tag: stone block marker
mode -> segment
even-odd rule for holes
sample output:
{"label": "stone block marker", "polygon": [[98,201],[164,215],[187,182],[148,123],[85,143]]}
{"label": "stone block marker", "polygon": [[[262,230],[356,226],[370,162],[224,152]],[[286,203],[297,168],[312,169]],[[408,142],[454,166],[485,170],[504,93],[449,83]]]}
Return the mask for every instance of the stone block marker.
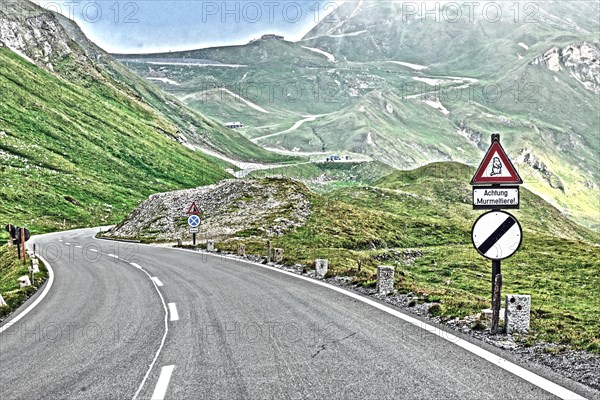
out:
{"label": "stone block marker", "polygon": [[246,255],[246,253],[245,244],[238,244],[237,249],[237,255],[241,257],[245,257]]}
{"label": "stone block marker", "polygon": [[530,318],[531,296],[525,295],[507,294],[505,302],[505,319],[506,333],[510,334],[513,333],[528,333],[530,328]]}
{"label": "stone block marker", "polygon": [[206,248],[208,252],[214,252],[215,250],[215,244],[214,240],[207,240],[207,246]]}
{"label": "stone block marker", "polygon": [[34,273],[38,273],[40,272],[39,267],[39,260],[36,258],[31,258],[31,264],[30,271]]}
{"label": "stone block marker", "polygon": [[273,262],[278,263],[279,263],[283,262],[284,250],[280,248],[275,248],[274,251],[273,258]]}
{"label": "stone block marker", "polygon": [[3,298],[1,294],[0,295],[0,307],[3,306],[7,306],[7,304]]}
{"label": "stone block marker", "polygon": [[316,276],[319,278],[324,278],[328,271],[328,259],[317,259],[315,262]]}
{"label": "stone block marker", "polygon": [[31,286],[31,282],[29,277],[26,275],[19,277],[18,280],[21,288]]}
{"label": "stone block marker", "polygon": [[392,293],[394,290],[394,267],[390,266],[378,266],[377,271],[377,293],[385,295]]}

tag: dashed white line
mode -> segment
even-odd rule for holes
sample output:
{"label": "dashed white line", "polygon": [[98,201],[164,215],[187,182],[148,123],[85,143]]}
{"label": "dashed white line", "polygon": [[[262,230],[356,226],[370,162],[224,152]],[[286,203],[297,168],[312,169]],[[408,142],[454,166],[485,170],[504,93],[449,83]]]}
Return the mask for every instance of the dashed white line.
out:
{"label": "dashed white line", "polygon": [[[164,324],[165,330],[159,347],[152,362],[151,363],[144,377],[132,399],[136,400],[138,396],[142,390],[149,376],[152,371],[155,364],[165,344],[167,336],[169,331],[168,322],[168,316],[169,314],[166,303],[163,296],[158,287],[153,281],[155,289],[159,296],[161,300],[163,306],[164,314]],[[140,266],[135,263],[129,262],[129,264],[139,269],[144,273],[152,280],[151,275]],[[168,379],[167,382],[164,386],[164,392],[160,398],[164,398],[168,384]],[[168,376],[170,380],[171,373],[169,372]],[[154,399],[154,395],[152,398]],[[162,371],[161,376],[162,378]],[[172,373],[172,367],[171,370]]]}
{"label": "dashed white line", "polygon": [[179,317],[176,305],[175,303],[168,303],[170,317],[170,321],[175,321],[179,320]]}
{"label": "dashed white line", "polygon": [[98,250],[90,248],[90,249],[87,250],[94,252],[98,252]]}
{"label": "dashed white line", "polygon": [[107,256],[117,259],[119,258],[119,257],[113,254],[107,254]]}
{"label": "dashed white line", "polygon": [[80,245],[74,247],[79,248],[80,248],[81,250],[82,246],[78,246]]}
{"label": "dashed white line", "polygon": [[171,377],[173,371],[175,366],[171,365],[162,367],[160,375],[151,399],[154,400],[163,400],[165,396]]}
{"label": "dashed white line", "polygon": [[68,246],[72,245],[68,242],[63,243],[67,246]]}
{"label": "dashed white line", "polygon": [[152,277],[152,280],[155,282],[157,286],[162,287],[163,285],[163,284],[159,279],[158,277]]}

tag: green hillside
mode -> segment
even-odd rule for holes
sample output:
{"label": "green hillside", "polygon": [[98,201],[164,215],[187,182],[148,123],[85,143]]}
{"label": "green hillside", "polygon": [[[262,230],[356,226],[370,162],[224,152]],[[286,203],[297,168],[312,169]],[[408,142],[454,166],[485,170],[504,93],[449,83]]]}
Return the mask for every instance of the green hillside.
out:
{"label": "green hillside", "polygon": [[[463,5],[461,19],[453,24],[440,16],[404,15],[404,2],[365,1],[343,3],[336,14],[334,23],[329,19],[320,23],[298,43],[260,40],[247,45],[140,56],[121,56],[133,70],[145,77],[171,79],[179,84],[157,83],[196,110],[206,112],[221,121],[241,121],[247,126],[239,132],[264,147],[309,152],[329,151],[362,154],[402,170],[436,161],[456,161],[475,166],[488,146],[490,133],[501,133],[503,144],[522,174],[526,185],[575,221],[596,230],[600,229],[600,206],[597,193],[600,182],[600,116],[597,112],[600,102],[600,56],[598,4],[593,2],[545,2],[500,4],[503,19],[492,23],[483,13],[483,3],[473,8],[474,20],[469,23],[467,6]],[[219,66],[148,65],[161,60],[165,62],[193,62],[235,64],[236,68]],[[215,91],[215,86],[235,93],[266,111],[262,112],[222,91]]]}
{"label": "green hillside", "polygon": [[251,178],[282,178],[287,177],[303,183],[312,190],[318,193],[326,193],[346,187],[352,187],[369,185],[394,171],[395,169],[381,162],[356,162],[352,161],[346,162],[319,162],[305,163],[272,169],[255,171],[248,175]]}
{"label": "green hillside", "polygon": [[89,226],[118,221],[142,199],[152,193],[213,183],[228,176],[223,170],[225,165],[185,148],[174,140],[176,133],[171,126],[149,109],[113,88],[93,80],[84,86],[71,83],[41,69],[5,48],[0,48],[0,140],[0,156],[2,163],[0,170],[0,220],[30,227],[35,233],[64,227]]}
{"label": "green hillside", "polygon": [[[283,180],[279,184],[292,186],[310,199],[312,214],[307,224],[282,237],[271,237],[272,246],[285,248],[285,264],[292,265],[298,263],[311,266],[316,258],[328,258],[330,264],[328,276],[339,275],[351,276],[354,283],[369,287],[375,284],[373,275],[378,265],[393,265],[396,269],[396,288],[402,293],[413,293],[421,302],[438,303],[434,312],[446,319],[476,314],[490,306],[490,262],[477,254],[471,243],[471,225],[483,211],[472,211],[470,179],[474,169],[458,163],[435,163],[413,170],[395,172],[370,186],[344,188],[324,195],[315,195],[296,183]],[[600,326],[595,316],[600,310],[600,303],[594,289],[600,285],[600,235],[571,221],[538,196],[523,188],[521,192],[522,208],[513,212],[525,230],[522,248],[512,257],[503,262],[504,293],[532,294],[532,318],[533,333],[527,338],[527,342],[547,341],[598,351]],[[246,243],[247,253],[264,254],[266,241],[258,232],[250,232],[218,244],[218,248],[234,251],[240,241]],[[356,271],[359,259],[362,266],[361,272]]]}

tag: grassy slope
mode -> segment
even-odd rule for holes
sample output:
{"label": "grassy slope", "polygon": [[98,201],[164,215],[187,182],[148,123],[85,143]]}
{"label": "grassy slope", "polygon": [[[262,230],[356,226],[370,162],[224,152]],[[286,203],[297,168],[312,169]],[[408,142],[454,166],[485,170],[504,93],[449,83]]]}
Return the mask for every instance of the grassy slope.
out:
{"label": "grassy slope", "polygon": [[17,308],[33,294],[37,288],[43,284],[48,277],[47,268],[40,262],[39,267],[40,273],[35,275],[35,280],[30,287],[20,288],[18,278],[25,275],[29,275],[28,266],[22,264],[22,261],[17,259],[17,251],[15,247],[10,248],[5,245],[0,247],[0,293],[8,305],[0,307],[0,319]]}
{"label": "grassy slope", "polygon": [[[73,84],[48,73],[29,63],[5,48],[0,48],[0,96],[3,100],[0,104],[0,157],[2,164],[0,171],[0,220],[17,224],[25,224],[37,232],[60,228],[64,218],[68,227],[83,226],[118,221],[142,199],[152,193],[212,183],[228,176],[220,166],[200,154],[187,149],[167,137],[175,135],[174,128],[144,106],[107,85],[91,80],[81,84]],[[67,195],[78,201],[79,205],[74,205],[64,199]]]}
{"label": "grassy slope", "polygon": [[[456,163],[437,163],[411,171],[399,171],[379,181],[376,187],[357,187],[347,188],[322,196],[309,193],[313,213],[307,225],[284,237],[274,239],[272,245],[286,249],[286,263],[310,264],[317,258],[329,258],[331,275],[352,275],[357,283],[371,285],[376,265],[387,264],[396,266],[397,278],[396,288],[400,291],[417,293],[424,300],[441,302],[441,315],[445,318],[473,314],[489,307],[490,287],[490,262],[477,254],[471,245],[470,232],[472,223],[481,212],[472,210],[469,180],[473,172],[472,168]],[[599,235],[568,220],[559,211],[531,192],[522,189],[522,209],[514,212],[524,228],[524,243],[518,253],[503,263],[504,293],[531,294],[533,299],[532,325],[534,330],[528,341],[546,340],[594,350],[598,348],[600,325],[595,316],[600,310],[600,302],[593,289],[600,286],[600,266],[597,261],[600,256],[600,239]],[[246,242],[248,253],[264,254],[265,240],[257,238],[238,238]],[[233,252],[237,240],[218,245]],[[356,271],[357,259],[362,261],[362,273]],[[421,254],[412,262],[405,254]]]}

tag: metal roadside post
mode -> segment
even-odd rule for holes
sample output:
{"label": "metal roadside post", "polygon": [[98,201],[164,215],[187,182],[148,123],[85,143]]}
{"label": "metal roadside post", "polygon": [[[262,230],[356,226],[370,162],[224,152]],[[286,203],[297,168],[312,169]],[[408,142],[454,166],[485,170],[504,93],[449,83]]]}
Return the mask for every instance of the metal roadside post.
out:
{"label": "metal roadside post", "polygon": [[475,222],[472,229],[472,242],[478,253],[492,261],[492,322],[491,333],[496,334],[498,329],[501,305],[502,279],[501,261],[513,255],[519,248],[522,242],[522,230],[517,218],[502,210],[506,208],[516,209],[520,207],[519,187],[523,182],[516,169],[501,146],[499,134],[491,134],[491,145],[471,181],[473,188],[473,209],[491,210],[480,216]]}
{"label": "metal roadside post", "polygon": [[26,251],[26,247],[25,243],[26,243],[25,229],[23,226],[21,229],[20,241],[21,241],[23,260],[23,265],[26,265],[27,258]]}

